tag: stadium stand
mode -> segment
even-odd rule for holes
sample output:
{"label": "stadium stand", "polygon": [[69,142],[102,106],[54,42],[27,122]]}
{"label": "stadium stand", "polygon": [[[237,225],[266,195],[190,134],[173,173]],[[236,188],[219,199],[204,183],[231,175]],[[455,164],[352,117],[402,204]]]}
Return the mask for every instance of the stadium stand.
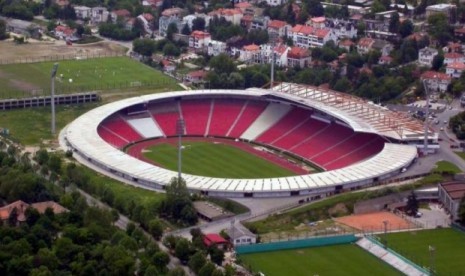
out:
{"label": "stadium stand", "polygon": [[99,136],[105,141],[113,146],[117,148],[121,148],[130,142],[128,141],[105,128],[106,127],[100,126],[99,126],[97,131],[98,131]]}
{"label": "stadium stand", "polygon": [[147,118],[127,119],[128,123],[140,134],[145,138],[151,138],[160,137],[164,136],[164,134],[157,124],[155,122],[152,117],[145,117]]}
{"label": "stadium stand", "polygon": [[175,101],[169,101],[171,102],[166,102],[158,104],[154,104],[154,105],[150,107],[151,114],[155,121],[166,136],[176,136],[176,121],[180,118],[180,114],[178,110],[178,106]]}
{"label": "stadium stand", "polygon": [[200,100],[185,100],[181,101],[182,118],[184,118],[185,122],[186,133],[190,135],[198,135],[205,136],[206,131],[211,109],[211,99],[202,99]]}
{"label": "stadium stand", "polygon": [[306,122],[306,120],[311,116],[311,111],[300,108],[294,108],[278,122],[266,131],[259,136],[256,140],[263,143],[270,143],[270,144],[288,134],[293,130],[302,124]]}
{"label": "stadium stand", "polygon": [[259,101],[248,101],[245,106],[242,110],[238,118],[229,131],[227,136],[232,137],[240,137],[257,118],[265,109],[268,103]]}
{"label": "stadium stand", "polygon": [[286,150],[292,150],[292,148],[299,145],[312,137],[325,129],[329,125],[323,122],[313,119],[308,119],[305,123],[296,128],[287,135],[279,139],[272,143],[273,146]]}
{"label": "stadium stand", "polygon": [[226,137],[229,130],[238,117],[246,102],[245,100],[225,99],[214,99],[214,105],[213,112],[211,118],[209,130],[207,135],[218,136]]}
{"label": "stadium stand", "polygon": [[287,114],[292,107],[289,105],[270,103],[262,113],[258,117],[247,129],[241,136],[242,139],[250,140],[254,140],[262,133],[278,122],[281,118]]}
{"label": "stadium stand", "polygon": [[103,127],[120,137],[128,141],[129,142],[134,142],[142,139],[142,136],[131,127],[123,118],[118,115],[114,116],[113,116],[106,120],[102,123],[102,127]]}

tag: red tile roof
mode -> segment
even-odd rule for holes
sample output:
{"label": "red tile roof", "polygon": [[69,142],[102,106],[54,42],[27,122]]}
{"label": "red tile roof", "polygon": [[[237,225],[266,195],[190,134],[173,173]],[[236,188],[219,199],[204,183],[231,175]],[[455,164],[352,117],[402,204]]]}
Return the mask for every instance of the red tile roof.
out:
{"label": "red tile roof", "polygon": [[45,212],[47,208],[51,208],[53,210],[54,214],[59,214],[70,211],[59,204],[53,201],[46,201],[44,202],[35,203],[31,204],[31,207],[35,209],[41,214],[45,213]]}
{"label": "red tile roof", "polygon": [[340,47],[341,46],[347,46],[349,47],[355,44],[354,42],[348,39],[346,39],[339,42]]}
{"label": "red tile roof", "polygon": [[224,238],[217,234],[206,234],[203,239],[204,244],[207,246],[209,246],[215,244],[226,244],[228,243]]}
{"label": "red tile roof", "polygon": [[359,40],[358,45],[362,47],[369,47],[374,43],[374,39],[370,38],[368,38],[364,37]]}
{"label": "red tile roof", "polygon": [[258,45],[254,44],[249,44],[251,45],[247,45],[242,48],[246,51],[256,51],[260,49],[260,47]]}
{"label": "red tile roof", "polygon": [[9,218],[12,212],[16,207],[17,216],[17,220],[20,221],[24,221],[26,220],[25,213],[26,210],[29,206],[30,205],[21,200],[19,200],[0,208],[0,218],[1,220],[5,220]]}
{"label": "red tile roof", "polygon": [[285,21],[277,20],[271,20],[268,24],[268,28],[279,29],[285,27],[287,23]]}
{"label": "red tile roof", "polygon": [[195,30],[197,31],[193,31],[190,36],[192,36],[198,39],[203,39],[211,36],[208,32],[204,32],[199,30]]}
{"label": "red tile roof", "polygon": [[465,70],[465,64],[461,62],[454,62],[452,63],[448,65],[447,64],[447,68],[449,68],[457,70]]}
{"label": "red tile roof", "polygon": [[459,53],[453,52],[451,53],[445,53],[444,56],[445,59],[459,59],[464,57],[464,55]]}
{"label": "red tile roof", "polygon": [[143,16],[147,21],[151,21],[155,18],[154,17],[152,14],[148,13],[144,13]]}
{"label": "red tile roof", "polygon": [[421,75],[421,79],[434,79],[445,80],[450,81],[451,79],[452,78],[448,75],[444,73],[433,71],[430,70],[425,72]]}
{"label": "red tile roof", "polygon": [[203,70],[196,70],[198,71],[193,71],[188,73],[188,77],[189,76],[192,78],[204,78],[206,76],[207,72]]}
{"label": "red tile roof", "polygon": [[311,18],[311,21],[314,23],[322,23],[326,21],[324,20],[326,20],[324,16],[320,16],[322,17],[315,17]]}
{"label": "red tile roof", "polygon": [[288,58],[296,59],[300,59],[309,57],[310,55],[310,51],[309,53],[308,49],[297,47],[293,47],[289,50],[288,54]]}
{"label": "red tile roof", "polygon": [[116,10],[112,12],[117,16],[126,17],[130,17],[131,15],[131,14],[128,10],[124,9],[119,9],[121,10]]}

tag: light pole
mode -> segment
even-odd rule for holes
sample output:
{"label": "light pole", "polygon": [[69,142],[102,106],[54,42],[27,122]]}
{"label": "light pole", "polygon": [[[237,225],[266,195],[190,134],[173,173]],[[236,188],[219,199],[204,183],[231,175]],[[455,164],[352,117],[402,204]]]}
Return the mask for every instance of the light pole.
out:
{"label": "light pole", "polygon": [[430,254],[430,275],[434,275],[435,273],[434,269],[435,255],[435,250],[436,250],[434,246],[430,245],[429,245],[428,249]]}
{"label": "light pole", "polygon": [[53,136],[55,133],[55,79],[58,68],[58,63],[55,63],[53,66],[51,73],[51,110],[52,114],[51,123],[51,132]]}
{"label": "light pole", "polygon": [[[426,77],[423,81],[424,91],[425,89],[426,101],[425,119],[424,126],[424,145],[423,152],[425,156],[428,154],[428,139],[429,115],[429,109],[430,101],[429,89],[427,84],[427,80]],[[436,74],[432,77],[435,79],[436,78]]]}
{"label": "light pole", "polygon": [[182,135],[184,135],[185,131],[185,123],[183,118],[179,118],[177,121],[176,126],[178,137],[178,181],[181,181],[181,177],[182,153]]}

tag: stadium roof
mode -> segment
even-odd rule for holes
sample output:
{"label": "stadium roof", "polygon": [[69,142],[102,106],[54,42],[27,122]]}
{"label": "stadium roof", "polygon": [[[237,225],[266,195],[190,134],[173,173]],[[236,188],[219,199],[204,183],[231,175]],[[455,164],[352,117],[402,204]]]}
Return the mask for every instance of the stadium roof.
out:
{"label": "stadium roof", "polygon": [[[418,140],[424,138],[424,128],[423,123],[404,112],[395,112],[358,97],[335,91],[306,85],[290,83],[280,83],[271,88],[280,95],[284,94],[296,96],[305,100],[306,104],[320,110],[324,111],[341,120],[349,124],[355,131],[375,133],[398,140]],[[437,139],[437,133],[430,133],[431,139]]]}
{"label": "stadium roof", "polygon": [[[244,193],[265,193],[276,196],[294,191],[305,191],[309,192],[316,189],[334,191],[334,186],[357,183],[366,184],[399,172],[416,158],[417,154],[416,147],[410,146],[386,143],[382,151],[368,160],[340,169],[313,174],[289,177],[256,179],[235,179],[213,178],[187,174],[182,174],[189,188],[193,190],[210,191],[220,195]],[[251,90],[209,90],[170,92],[136,97],[107,104],[89,111],[75,120],[63,131],[68,144],[87,159],[126,178],[137,179],[138,183],[155,188],[168,184],[172,178],[177,176],[176,172],[155,166],[135,158],[115,148],[103,140],[97,132],[97,128],[102,121],[119,110],[132,105],[157,100],[182,96],[202,95],[221,96],[265,96],[270,91],[259,89]],[[361,120],[351,116],[341,117],[357,130],[377,130]],[[326,111],[331,114],[337,115],[336,109],[330,106],[326,107],[321,102],[311,101],[311,105]]]}

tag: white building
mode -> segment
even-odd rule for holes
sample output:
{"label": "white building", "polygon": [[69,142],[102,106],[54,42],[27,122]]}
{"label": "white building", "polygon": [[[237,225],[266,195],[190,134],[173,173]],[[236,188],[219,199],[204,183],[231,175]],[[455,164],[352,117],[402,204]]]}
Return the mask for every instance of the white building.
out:
{"label": "white building", "polygon": [[163,11],[162,14],[159,19],[159,35],[163,37],[167,35],[168,26],[173,23],[177,25],[178,32],[182,29],[183,25],[183,23],[181,19],[182,13],[183,15],[184,10],[179,8],[171,8]]}
{"label": "white building", "polygon": [[256,244],[256,235],[251,232],[241,224],[236,224],[226,230],[226,232],[230,238],[230,242],[235,246],[242,245]]}
{"label": "white building", "polygon": [[293,41],[295,46],[306,48],[311,47],[322,47],[326,43],[332,39],[337,44],[337,39],[331,30],[327,28],[317,29],[311,26],[307,26],[298,24],[291,29],[289,34]]}
{"label": "white building", "polygon": [[230,22],[235,25],[240,25],[241,19],[243,17],[243,13],[242,10],[238,9],[226,9],[220,8],[209,13],[208,15],[211,17],[217,16],[219,18],[224,18],[225,20]]}
{"label": "white building", "polygon": [[266,0],[267,4],[270,6],[276,6],[283,5],[287,3],[287,0]]}
{"label": "white building", "polygon": [[183,20],[183,25],[186,24],[188,25],[191,30],[193,26],[193,21],[198,18],[203,18],[205,21],[205,27],[206,29],[209,25],[209,24],[211,17],[205,14],[199,14],[195,13],[197,14],[190,14],[186,16],[183,17],[182,22]]}
{"label": "white building", "polygon": [[90,18],[92,13],[91,10],[93,10],[89,7],[83,6],[74,6],[74,9],[76,14],[76,18],[81,20],[85,20]]}
{"label": "white building", "polygon": [[212,40],[208,43],[207,48],[207,54],[210,56],[216,56],[220,54],[225,53],[226,49],[226,43],[221,41]]}
{"label": "white building", "polygon": [[450,84],[452,80],[452,78],[447,74],[434,71],[425,71],[421,76],[421,80],[424,81],[427,86],[429,91],[436,92],[445,92]]}
{"label": "white building", "polygon": [[465,70],[465,64],[462,62],[455,62],[451,63],[446,66],[446,74],[453,78],[460,78],[460,77]]}
{"label": "white building", "polygon": [[98,24],[103,22],[107,22],[110,13],[108,12],[107,8],[103,7],[93,7],[91,11],[91,23],[94,24]]}
{"label": "white building", "polygon": [[438,185],[439,201],[443,204],[445,209],[449,212],[453,220],[459,220],[458,211],[461,199],[465,196],[465,183],[457,182],[449,182],[447,183],[443,183]]}
{"label": "white building", "polygon": [[465,62],[465,57],[463,54],[452,52],[453,53],[448,53],[444,54],[444,64],[448,64],[447,65],[458,62],[463,63]]}
{"label": "white building", "polygon": [[437,50],[433,48],[426,47],[424,48],[419,50],[419,54],[418,61],[420,65],[431,67],[434,57],[438,55],[438,50]]}
{"label": "white building", "polygon": [[211,40],[211,35],[207,32],[200,31],[196,30],[191,33],[189,37],[189,47],[197,49],[201,49],[206,48]]}

